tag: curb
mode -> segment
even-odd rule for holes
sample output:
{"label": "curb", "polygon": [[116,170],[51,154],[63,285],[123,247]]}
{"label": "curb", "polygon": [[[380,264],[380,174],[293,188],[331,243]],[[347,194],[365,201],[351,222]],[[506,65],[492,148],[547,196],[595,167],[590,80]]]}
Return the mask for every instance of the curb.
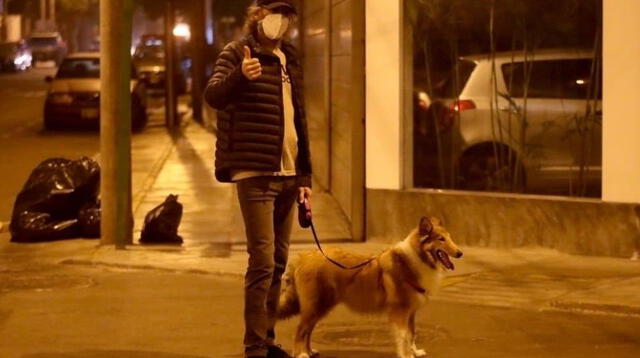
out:
{"label": "curb", "polygon": [[223,277],[233,277],[240,278],[244,277],[244,272],[234,272],[230,270],[215,270],[193,269],[170,268],[146,264],[126,264],[116,263],[97,261],[77,259],[64,259],[66,260],[59,261],[58,264],[65,265],[80,266],[101,267],[121,269],[136,270],[154,271],[170,273],[183,273],[205,275],[213,275]]}
{"label": "curb", "polygon": [[548,304],[552,309],[557,310],[591,314],[601,314],[625,316],[631,316],[640,317],[640,307],[636,306],[628,306],[612,304],[605,304],[591,303],[577,302],[553,301]]}

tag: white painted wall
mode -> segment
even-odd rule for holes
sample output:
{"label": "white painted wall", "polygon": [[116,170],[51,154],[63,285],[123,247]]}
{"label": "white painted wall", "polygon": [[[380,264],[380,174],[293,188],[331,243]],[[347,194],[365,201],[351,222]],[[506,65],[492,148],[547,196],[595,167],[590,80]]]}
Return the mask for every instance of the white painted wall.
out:
{"label": "white painted wall", "polygon": [[637,17],[640,12],[640,0],[604,0],[603,78],[603,200],[615,202],[640,202],[640,42],[635,36],[640,33],[640,22]]}
{"label": "white painted wall", "polygon": [[402,0],[366,0],[366,165],[366,187],[373,189],[400,189],[402,185],[401,171],[402,165],[402,156],[401,128],[402,116],[401,105],[402,101],[401,72],[401,28]]}

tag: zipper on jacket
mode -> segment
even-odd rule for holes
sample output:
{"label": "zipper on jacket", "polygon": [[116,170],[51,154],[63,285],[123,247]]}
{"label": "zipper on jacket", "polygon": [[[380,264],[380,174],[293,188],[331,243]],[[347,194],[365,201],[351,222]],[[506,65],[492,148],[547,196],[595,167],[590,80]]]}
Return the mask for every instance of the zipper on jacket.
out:
{"label": "zipper on jacket", "polygon": [[279,94],[280,102],[279,100],[280,114],[281,125],[280,128],[279,155],[279,161],[278,168],[279,166],[278,172],[282,171],[283,151],[284,142],[285,138],[285,121],[284,114],[283,93],[282,70],[282,64],[279,57],[275,56],[276,58],[278,75],[279,79]]}

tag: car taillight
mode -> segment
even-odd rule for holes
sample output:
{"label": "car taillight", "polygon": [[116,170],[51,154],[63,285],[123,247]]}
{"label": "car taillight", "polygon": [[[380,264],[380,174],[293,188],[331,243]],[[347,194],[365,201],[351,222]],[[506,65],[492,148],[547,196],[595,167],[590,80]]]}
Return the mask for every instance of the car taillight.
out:
{"label": "car taillight", "polygon": [[470,100],[458,100],[450,105],[450,109],[455,112],[461,112],[466,110],[475,109],[476,107],[474,102]]}
{"label": "car taillight", "polygon": [[470,100],[459,100],[449,105],[446,111],[444,111],[442,115],[439,116],[439,125],[441,130],[446,131],[450,129],[454,124],[458,116],[458,113],[467,110],[475,109],[476,107],[474,102]]}

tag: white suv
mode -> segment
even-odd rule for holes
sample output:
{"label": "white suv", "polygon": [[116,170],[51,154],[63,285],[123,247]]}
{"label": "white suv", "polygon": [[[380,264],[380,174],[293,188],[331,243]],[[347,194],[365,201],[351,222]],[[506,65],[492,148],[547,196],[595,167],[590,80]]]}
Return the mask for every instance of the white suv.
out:
{"label": "white suv", "polygon": [[602,130],[601,101],[601,59],[591,51],[562,49],[540,51],[527,55],[517,52],[497,53],[492,60],[488,55],[461,58],[459,70],[462,87],[457,100],[447,100],[452,115],[455,119],[456,136],[460,142],[457,147],[459,185],[466,189],[494,191],[512,190],[517,191],[525,189],[529,192],[599,196],[601,177]]}

